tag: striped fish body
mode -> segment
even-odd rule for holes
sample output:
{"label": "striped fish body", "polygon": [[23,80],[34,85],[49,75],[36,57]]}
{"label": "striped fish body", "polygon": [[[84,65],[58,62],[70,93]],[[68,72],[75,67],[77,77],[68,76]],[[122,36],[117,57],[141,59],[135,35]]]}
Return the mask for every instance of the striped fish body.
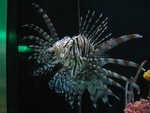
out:
{"label": "striped fish body", "polygon": [[[84,58],[89,55],[89,53],[93,51],[94,48],[92,46],[88,40],[88,39],[80,35],[76,36],[75,36],[71,38],[70,37],[66,37],[61,40],[57,41],[54,45],[54,50],[57,58],[61,64],[62,64],[66,67],[70,69],[73,69],[73,72],[81,71],[82,67],[84,66],[83,59]],[[76,75],[76,73],[72,74],[75,75]]]}
{"label": "striped fish body", "polygon": [[91,21],[95,21],[93,19],[95,12],[90,13],[89,10],[83,22],[82,18],[81,21],[79,31],[80,31],[79,35],[72,37],[67,36],[60,40],[59,39],[51,21],[47,15],[42,8],[40,8],[38,4],[33,4],[34,7],[38,9],[39,13],[43,15],[42,16],[50,32],[50,35],[43,30],[39,27],[33,24],[27,24],[23,27],[28,27],[32,29],[38,33],[42,36],[42,38],[34,36],[25,36],[24,39],[34,40],[38,45],[29,45],[37,52],[33,56],[29,57],[36,59],[38,64],[39,63],[43,64],[43,66],[34,71],[33,75],[37,76],[50,71],[58,64],[62,64],[62,66],[58,72],[57,72],[49,83],[50,88],[55,90],[55,92],[65,94],[66,99],[72,107],[73,106],[76,96],[78,101],[78,105],[81,106],[82,95],[86,88],[90,94],[91,101],[93,102],[93,106],[96,107],[96,103],[98,99],[102,99],[103,102],[109,104],[108,99],[108,95],[115,96],[118,100],[118,97],[108,87],[108,85],[113,85],[119,88],[125,89],[123,88],[125,87],[112,79],[115,78],[131,83],[130,84],[140,92],[139,86],[125,77],[119,74],[103,68],[103,66],[110,63],[120,65],[133,67],[140,68],[144,70],[141,66],[134,62],[121,59],[111,58],[106,58],[100,57],[106,52],[111,49],[129,40],[137,38],[141,38],[142,36],[138,34],[134,34],[126,35],[116,38],[110,38],[111,34],[104,36],[102,35],[107,28],[107,18],[105,19],[99,24],[100,19],[101,21],[102,13],[94,23],[94,25],[91,25]]}

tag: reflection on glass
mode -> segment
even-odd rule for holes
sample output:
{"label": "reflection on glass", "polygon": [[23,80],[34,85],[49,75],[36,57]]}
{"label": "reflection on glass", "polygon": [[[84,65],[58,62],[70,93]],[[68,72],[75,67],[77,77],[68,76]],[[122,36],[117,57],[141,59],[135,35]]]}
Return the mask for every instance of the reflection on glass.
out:
{"label": "reflection on glass", "polygon": [[1,14],[0,23],[0,63],[1,61],[0,70],[0,113],[6,113],[6,22],[7,18],[6,20],[7,14],[7,0],[0,0],[0,16]]}

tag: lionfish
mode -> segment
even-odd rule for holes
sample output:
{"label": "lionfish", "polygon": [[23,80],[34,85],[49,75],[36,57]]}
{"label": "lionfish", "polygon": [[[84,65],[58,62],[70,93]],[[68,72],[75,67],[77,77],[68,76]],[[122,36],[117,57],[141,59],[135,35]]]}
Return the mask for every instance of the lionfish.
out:
{"label": "lionfish", "polygon": [[[96,108],[98,99],[101,99],[104,103],[109,104],[108,95],[111,95],[119,99],[111,90],[107,85],[113,85],[120,88],[125,89],[120,83],[116,82],[113,78],[117,78],[130,83],[132,87],[136,88],[139,93],[140,89],[138,85],[127,78],[117,73],[110,70],[104,68],[103,66],[110,63],[115,64],[126,66],[136,67],[137,68],[142,68],[138,64],[131,61],[120,59],[105,57],[105,52],[129,40],[137,38],[142,38],[142,36],[138,34],[131,34],[122,36],[115,38],[110,38],[111,34],[103,36],[103,34],[107,28],[107,19],[102,20],[102,14],[100,14],[98,18],[93,20],[94,15],[95,11],[92,12],[88,11],[87,16],[86,14],[84,21],[81,17],[79,27],[79,35],[71,37],[67,36],[61,39],[59,39],[54,27],[51,21],[48,16],[41,7],[37,4],[32,4],[38,11],[42,16],[50,32],[50,35],[43,30],[39,27],[33,24],[27,24],[23,26],[29,27],[42,36],[42,38],[31,35],[23,37],[25,39],[34,40],[38,45],[28,45],[32,48],[37,52],[28,58],[36,59],[37,62],[43,65],[33,72],[35,76],[43,74],[44,72],[48,72],[52,70],[57,64],[61,64],[62,66],[50,81],[49,84],[50,88],[54,90],[55,92],[65,94],[66,99],[72,107],[76,100],[79,107],[81,106],[82,95],[87,88],[88,93],[89,91],[91,101]],[[94,21],[93,25],[90,24]],[[100,19],[102,22],[100,24]],[[144,70],[144,68],[141,69]]]}

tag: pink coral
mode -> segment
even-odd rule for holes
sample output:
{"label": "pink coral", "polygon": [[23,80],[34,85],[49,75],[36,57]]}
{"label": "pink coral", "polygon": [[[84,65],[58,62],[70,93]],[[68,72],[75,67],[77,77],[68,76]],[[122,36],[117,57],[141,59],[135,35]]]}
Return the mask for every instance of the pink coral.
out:
{"label": "pink coral", "polygon": [[150,106],[149,101],[145,99],[141,99],[140,101],[136,101],[136,102],[132,104],[132,103],[127,104],[126,108],[124,109],[124,113],[150,113]]}

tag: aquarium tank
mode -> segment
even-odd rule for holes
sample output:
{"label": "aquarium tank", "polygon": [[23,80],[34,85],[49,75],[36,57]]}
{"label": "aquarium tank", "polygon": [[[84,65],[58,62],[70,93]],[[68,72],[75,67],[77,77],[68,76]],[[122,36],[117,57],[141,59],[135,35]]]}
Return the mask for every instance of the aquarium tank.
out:
{"label": "aquarium tank", "polygon": [[[4,95],[8,98],[1,102],[3,103],[7,102],[7,113],[26,113],[30,112],[39,113],[116,113],[150,113],[150,107],[149,101],[150,97],[150,70],[150,49],[149,42],[150,34],[149,30],[150,22],[150,2],[147,0],[125,0],[121,1],[101,0],[64,0],[60,1],[56,0],[20,0],[8,0],[7,7],[7,15],[7,23],[7,37],[5,43],[7,50],[3,57],[6,58],[7,63],[4,62],[2,65],[6,66],[6,75],[3,71],[4,78],[3,81],[7,81]],[[2,108],[6,109],[6,105]],[[5,109],[2,113],[6,113]]]}

